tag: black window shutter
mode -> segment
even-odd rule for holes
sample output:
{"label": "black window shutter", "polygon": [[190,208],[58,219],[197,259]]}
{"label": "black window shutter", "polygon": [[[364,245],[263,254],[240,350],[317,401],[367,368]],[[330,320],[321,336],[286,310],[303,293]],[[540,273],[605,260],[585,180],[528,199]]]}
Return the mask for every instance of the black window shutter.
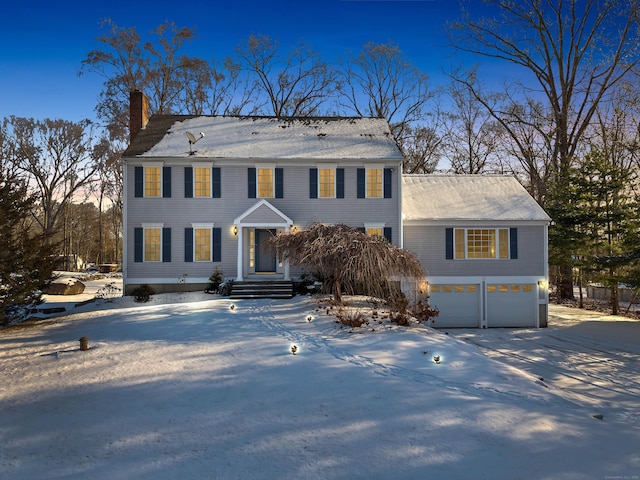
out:
{"label": "black window shutter", "polygon": [[446,228],[445,240],[446,250],[446,259],[453,259],[454,257],[454,232],[453,228]]}
{"label": "black window shutter", "polygon": [[193,198],[193,167],[189,166],[184,168],[184,178],[185,182],[184,187],[184,194],[185,198]]}
{"label": "black window shutter", "polygon": [[171,262],[171,228],[162,228],[162,262]]}
{"label": "black window shutter", "polygon": [[218,167],[214,167],[212,170],[212,194],[213,198],[221,198],[221,169]]}
{"label": "black window shutter", "polygon": [[313,199],[318,198],[318,168],[309,168],[309,198]]}
{"label": "black window shutter", "polygon": [[384,191],[384,198],[392,198],[392,169],[390,168],[385,168],[383,177],[384,183],[383,187]]}
{"label": "black window shutter", "polygon": [[517,232],[517,228],[510,228],[510,258],[513,259],[517,259],[518,257],[518,245]]}
{"label": "black window shutter", "polygon": [[144,196],[144,168],[141,166],[135,166],[134,169],[134,181],[135,197],[140,198]]}
{"label": "black window shutter", "polygon": [[221,262],[221,238],[222,236],[221,232],[221,228],[213,228],[213,262]]}
{"label": "black window shutter", "polygon": [[284,191],[283,193],[284,187],[283,172],[283,168],[275,168],[275,198],[284,198]]}
{"label": "black window shutter", "polygon": [[392,228],[390,227],[384,227],[383,232],[384,237],[390,244],[392,241]]}
{"label": "black window shutter", "polygon": [[171,167],[163,167],[162,171],[163,198],[171,198]]}
{"label": "black window shutter", "polygon": [[366,194],[366,172],[364,168],[357,168],[357,198],[365,198]]}
{"label": "black window shutter", "polygon": [[193,262],[193,228],[187,227],[185,230],[185,235],[184,242],[185,246],[184,257],[185,262]]}
{"label": "black window shutter", "polygon": [[344,168],[337,168],[336,171],[336,198],[344,198]]}
{"label": "black window shutter", "polygon": [[248,198],[256,198],[256,168],[251,167],[249,168],[248,169]]}
{"label": "black window shutter", "polygon": [[143,228],[137,227],[134,230],[134,262],[143,262],[143,243],[144,242],[143,235]]}

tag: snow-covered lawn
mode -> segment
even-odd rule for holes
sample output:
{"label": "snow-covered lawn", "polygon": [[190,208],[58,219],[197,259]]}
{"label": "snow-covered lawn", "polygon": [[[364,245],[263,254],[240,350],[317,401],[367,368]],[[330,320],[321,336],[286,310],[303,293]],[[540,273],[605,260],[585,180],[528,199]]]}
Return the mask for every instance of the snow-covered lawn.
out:
{"label": "snow-covered lawn", "polygon": [[[80,306],[71,314],[0,331],[0,479],[260,479],[283,478],[326,479],[636,479],[640,478],[640,323],[594,314],[563,307],[552,306],[551,328],[536,330],[521,329],[436,331],[419,325],[404,328],[376,322],[352,332],[336,323],[326,304],[313,297],[296,297],[290,300],[231,300],[201,293],[154,296],[149,304],[136,304],[126,298]],[[90,351],[79,351],[79,337],[88,336]]]}

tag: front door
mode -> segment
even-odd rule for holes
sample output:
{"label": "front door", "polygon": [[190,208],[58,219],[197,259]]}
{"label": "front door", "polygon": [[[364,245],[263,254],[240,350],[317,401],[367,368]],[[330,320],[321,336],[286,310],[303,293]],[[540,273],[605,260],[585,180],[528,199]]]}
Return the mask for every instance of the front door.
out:
{"label": "front door", "polygon": [[255,269],[255,273],[276,273],[276,251],[268,241],[271,237],[276,235],[276,229],[255,229],[255,258],[256,256]]}

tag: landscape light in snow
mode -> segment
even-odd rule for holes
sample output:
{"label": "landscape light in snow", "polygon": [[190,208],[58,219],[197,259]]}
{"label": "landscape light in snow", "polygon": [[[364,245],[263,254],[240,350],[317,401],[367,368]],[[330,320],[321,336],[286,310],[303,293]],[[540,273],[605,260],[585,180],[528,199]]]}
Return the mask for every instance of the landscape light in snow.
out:
{"label": "landscape light in snow", "polygon": [[307,319],[308,322],[312,322],[313,318],[311,315],[308,315],[306,319]]}
{"label": "landscape light in snow", "polygon": [[292,345],[290,348],[291,353],[294,355],[296,355],[297,354],[298,348],[296,345]]}
{"label": "landscape light in snow", "polygon": [[433,360],[436,364],[440,364],[441,360],[440,356],[439,355],[435,355],[433,358]]}
{"label": "landscape light in snow", "polygon": [[236,305],[232,304],[231,303],[230,308],[232,311],[235,310],[235,306]]}

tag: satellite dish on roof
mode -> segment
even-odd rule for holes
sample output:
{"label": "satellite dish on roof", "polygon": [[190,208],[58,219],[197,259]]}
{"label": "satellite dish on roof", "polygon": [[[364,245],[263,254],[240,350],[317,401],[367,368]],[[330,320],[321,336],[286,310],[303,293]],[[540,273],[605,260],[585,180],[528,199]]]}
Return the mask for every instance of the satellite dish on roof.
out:
{"label": "satellite dish on roof", "polygon": [[194,154],[195,153],[192,149],[192,145],[194,144],[205,136],[203,132],[199,132],[200,137],[196,138],[191,132],[187,131],[185,133],[189,141],[190,150],[190,154]]}

